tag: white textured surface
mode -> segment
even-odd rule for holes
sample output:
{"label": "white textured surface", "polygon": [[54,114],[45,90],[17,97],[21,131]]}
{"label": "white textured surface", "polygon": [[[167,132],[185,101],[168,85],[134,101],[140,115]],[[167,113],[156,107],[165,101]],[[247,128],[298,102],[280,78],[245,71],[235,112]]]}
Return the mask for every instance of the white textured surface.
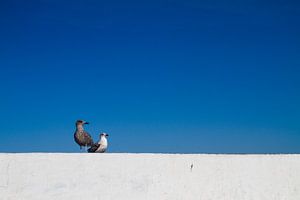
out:
{"label": "white textured surface", "polygon": [[[178,154],[51,154],[43,153],[21,154],[4,154],[0,155],[0,199],[7,200],[44,200],[67,199],[77,200],[109,200],[136,200],[156,199],[173,200],[187,200],[191,199],[202,200],[300,200],[300,155],[217,155],[195,154],[184,155]],[[191,164],[194,165],[191,171]]]}

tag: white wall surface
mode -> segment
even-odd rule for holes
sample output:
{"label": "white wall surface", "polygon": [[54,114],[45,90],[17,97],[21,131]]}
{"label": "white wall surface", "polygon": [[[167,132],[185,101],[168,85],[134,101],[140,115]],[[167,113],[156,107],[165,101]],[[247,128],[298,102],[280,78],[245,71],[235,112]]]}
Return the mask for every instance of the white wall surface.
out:
{"label": "white wall surface", "polygon": [[1,154],[0,155],[0,200],[54,200],[58,199],[69,200],[157,200],[279,200],[300,200],[300,155],[229,155],[195,154],[90,154],[83,153],[79,154],[34,153],[23,154]]}

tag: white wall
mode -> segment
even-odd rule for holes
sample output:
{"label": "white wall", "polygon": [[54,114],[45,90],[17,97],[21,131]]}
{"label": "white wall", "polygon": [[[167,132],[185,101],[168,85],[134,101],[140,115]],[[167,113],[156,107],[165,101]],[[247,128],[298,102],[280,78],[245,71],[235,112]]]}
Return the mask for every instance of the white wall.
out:
{"label": "white wall", "polygon": [[[31,153],[33,154],[0,154],[0,199],[6,200],[15,199],[20,200],[24,199],[29,200],[57,199],[100,200],[143,200],[147,199],[152,200],[158,199],[171,200],[187,200],[191,199],[202,200],[300,200],[300,155],[238,155],[170,154],[62,154]],[[191,171],[191,163],[194,167]]]}

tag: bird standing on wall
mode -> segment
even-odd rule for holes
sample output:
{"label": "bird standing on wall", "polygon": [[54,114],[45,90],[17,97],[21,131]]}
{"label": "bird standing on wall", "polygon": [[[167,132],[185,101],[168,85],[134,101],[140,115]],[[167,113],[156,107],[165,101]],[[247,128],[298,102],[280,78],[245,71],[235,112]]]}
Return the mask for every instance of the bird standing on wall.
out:
{"label": "bird standing on wall", "polygon": [[107,140],[108,134],[104,133],[101,133],[100,136],[100,141],[99,139],[98,143],[93,144],[88,150],[89,153],[104,153],[106,150],[108,146],[108,144]]}
{"label": "bird standing on wall", "polygon": [[81,120],[77,120],[76,123],[76,130],[74,134],[74,138],[76,143],[80,146],[80,148],[81,150],[83,145],[84,146],[87,148],[87,147],[92,145],[93,143],[93,141],[91,135],[85,131],[83,127],[85,124],[89,124],[88,122]]}

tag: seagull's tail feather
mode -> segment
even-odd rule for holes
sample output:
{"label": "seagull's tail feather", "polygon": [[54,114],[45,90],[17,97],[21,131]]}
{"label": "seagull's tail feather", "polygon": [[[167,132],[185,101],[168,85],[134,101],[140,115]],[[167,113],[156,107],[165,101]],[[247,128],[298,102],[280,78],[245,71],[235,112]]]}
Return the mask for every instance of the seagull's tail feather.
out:
{"label": "seagull's tail feather", "polygon": [[89,153],[93,153],[99,148],[100,144],[96,143],[95,143],[93,144],[92,144],[90,148],[87,150]]}

